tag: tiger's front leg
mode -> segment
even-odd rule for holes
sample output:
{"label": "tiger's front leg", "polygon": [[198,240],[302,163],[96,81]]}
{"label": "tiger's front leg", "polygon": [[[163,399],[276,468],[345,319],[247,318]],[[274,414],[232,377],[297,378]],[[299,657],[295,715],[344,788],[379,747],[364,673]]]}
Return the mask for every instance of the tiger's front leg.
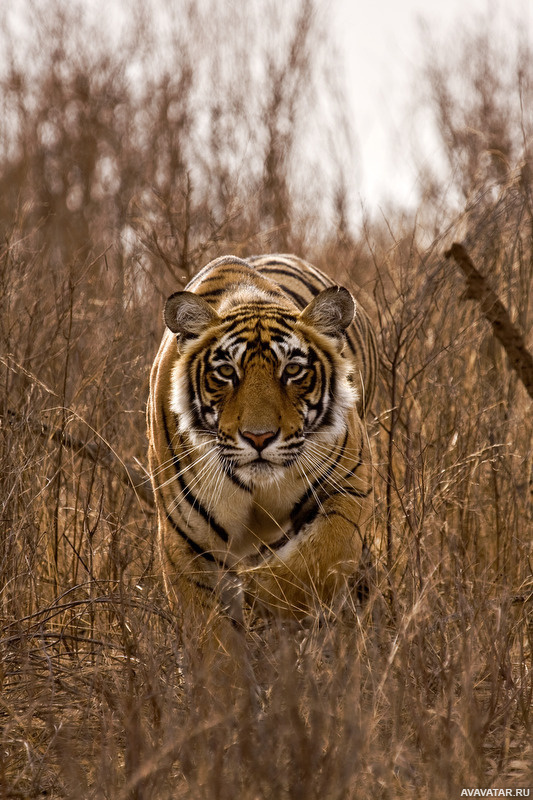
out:
{"label": "tiger's front leg", "polygon": [[192,556],[186,544],[176,536],[176,531],[165,516],[159,513],[159,549],[166,596],[176,620],[176,630],[189,672],[195,675],[197,683],[221,699],[227,693],[233,703],[237,692],[245,692],[255,703],[255,678],[250,660],[243,615],[243,595],[241,579],[233,572],[217,571],[208,569],[202,558]]}

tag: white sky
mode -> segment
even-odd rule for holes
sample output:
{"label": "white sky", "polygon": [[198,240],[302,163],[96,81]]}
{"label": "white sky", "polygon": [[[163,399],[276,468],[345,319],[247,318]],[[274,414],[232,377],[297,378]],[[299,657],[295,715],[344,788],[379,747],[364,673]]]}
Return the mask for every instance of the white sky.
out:
{"label": "white sky", "polygon": [[412,149],[422,150],[430,157],[437,147],[426,130],[421,130],[414,125],[414,109],[417,101],[414,77],[423,59],[419,23],[420,18],[426,21],[432,34],[445,37],[479,14],[495,16],[499,27],[518,21],[533,43],[533,0],[333,0],[332,7],[337,39],[345,54],[348,89],[348,99],[353,105],[352,116],[359,158],[359,195],[367,208],[374,208],[389,198],[406,203],[416,203],[416,177],[413,166]]}

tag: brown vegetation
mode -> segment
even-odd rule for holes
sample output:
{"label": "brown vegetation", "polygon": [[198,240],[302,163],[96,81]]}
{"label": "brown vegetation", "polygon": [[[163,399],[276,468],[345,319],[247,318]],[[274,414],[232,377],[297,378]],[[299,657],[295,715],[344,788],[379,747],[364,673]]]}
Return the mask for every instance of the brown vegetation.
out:
{"label": "brown vegetation", "polygon": [[[115,799],[247,798],[455,798],[465,786],[532,786],[532,525],[533,413],[528,396],[475,303],[457,302],[465,284],[443,253],[458,235],[531,347],[533,320],[533,211],[531,170],[533,59],[522,47],[512,96],[501,88],[513,72],[484,37],[472,34],[461,45],[467,69],[459,92],[445,67],[433,62],[428,83],[449,159],[454,210],[436,192],[436,177],[428,178],[419,226],[394,210],[385,224],[369,219],[358,234],[350,223],[345,144],[334,137],[344,127],[322,25],[313,2],[247,4],[236,26],[237,4],[184,2],[129,6],[128,19],[118,15],[110,38],[73,3],[19,4],[20,19],[2,16],[0,199],[0,564],[0,798],[111,798]],[[370,429],[375,461],[375,537],[367,598],[353,591],[329,617],[303,627],[273,624],[247,631],[248,661],[240,689],[214,687],[196,648],[198,632],[168,612],[158,583],[151,498],[124,479],[126,471],[139,488],[145,463],[144,413],[149,369],[161,335],[163,300],[211,257],[231,252],[240,255],[284,249],[304,256],[348,285],[354,279],[374,300],[383,371]],[[155,9],[166,18],[162,34]]]}

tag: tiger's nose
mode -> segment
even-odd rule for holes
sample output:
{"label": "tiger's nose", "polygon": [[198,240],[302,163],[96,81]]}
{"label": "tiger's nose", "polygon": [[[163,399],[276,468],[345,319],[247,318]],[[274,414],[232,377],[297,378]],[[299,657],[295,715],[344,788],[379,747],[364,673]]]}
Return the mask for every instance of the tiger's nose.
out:
{"label": "tiger's nose", "polygon": [[259,452],[275,439],[279,431],[279,428],[278,431],[267,431],[261,432],[244,430],[246,431],[240,431],[242,437],[251,443],[255,449]]}

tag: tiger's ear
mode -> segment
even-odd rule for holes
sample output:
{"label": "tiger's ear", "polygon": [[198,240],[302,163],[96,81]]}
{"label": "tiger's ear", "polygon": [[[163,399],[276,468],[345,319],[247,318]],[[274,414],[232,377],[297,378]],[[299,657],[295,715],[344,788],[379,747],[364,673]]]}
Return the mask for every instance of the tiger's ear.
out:
{"label": "tiger's ear", "polygon": [[167,299],[164,310],[164,322],[173,333],[198,336],[211,324],[219,320],[217,313],[209,303],[201,297],[189,291],[180,291],[173,294]]}
{"label": "tiger's ear", "polygon": [[355,312],[355,301],[347,289],[337,286],[332,286],[319,293],[307,306],[300,315],[300,319],[316,328],[319,332],[339,339],[353,320]]}

